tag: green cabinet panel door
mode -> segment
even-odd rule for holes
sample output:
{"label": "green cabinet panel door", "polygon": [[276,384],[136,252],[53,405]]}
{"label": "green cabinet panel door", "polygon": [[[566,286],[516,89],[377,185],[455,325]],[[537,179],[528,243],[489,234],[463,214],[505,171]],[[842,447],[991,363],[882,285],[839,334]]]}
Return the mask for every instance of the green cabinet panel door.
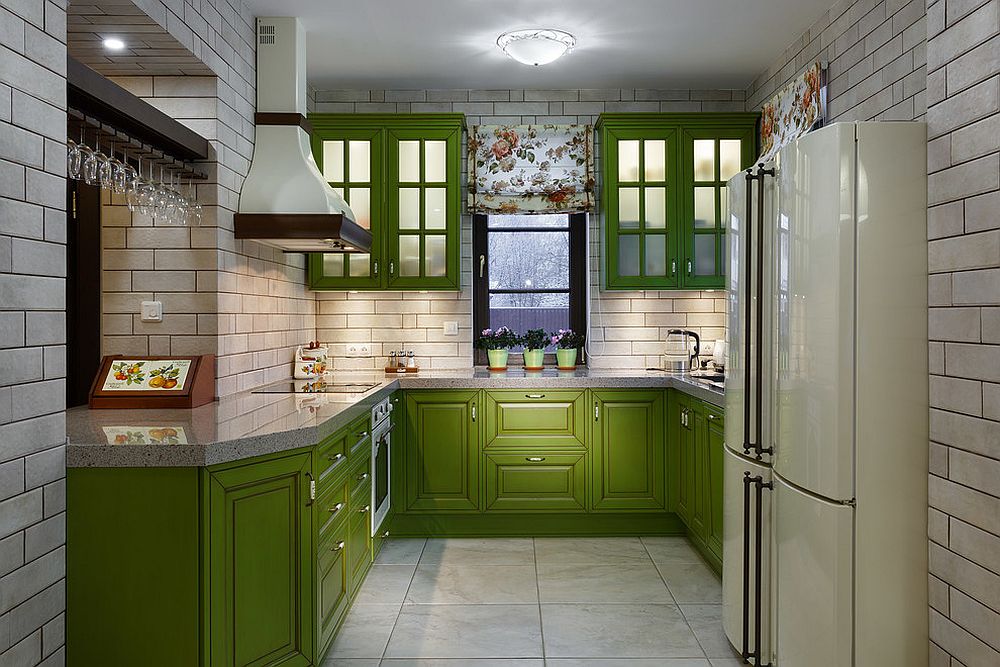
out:
{"label": "green cabinet panel door", "polygon": [[480,433],[479,392],[474,390],[427,390],[406,393],[405,410],[406,427],[405,442],[405,507],[408,512],[433,511],[479,511]]}
{"label": "green cabinet panel door", "polygon": [[708,497],[707,546],[721,561],[723,545],[723,483],[724,445],[724,410],[706,404],[707,431],[706,436],[707,451],[706,460],[707,464],[705,486]]}
{"label": "green cabinet panel door", "polygon": [[587,413],[586,394],[585,390],[491,390],[486,392],[485,407],[485,430],[484,450],[488,450],[506,447],[586,450]]}
{"label": "green cabinet panel door", "polygon": [[687,419],[688,426],[686,430],[692,441],[691,447],[693,466],[689,471],[690,477],[691,506],[688,527],[695,537],[703,543],[707,541],[709,519],[709,497],[708,488],[706,483],[708,462],[707,451],[707,425],[706,414],[698,402],[694,400],[694,405],[688,414]]}
{"label": "green cabinet panel door", "polygon": [[207,531],[209,541],[207,574],[210,605],[209,612],[210,664],[215,666],[248,665],[311,665],[313,656],[313,534],[310,492],[311,454],[301,453],[250,464],[214,470],[207,475],[206,490],[208,500]]}
{"label": "green cabinet panel door", "polygon": [[333,638],[340,622],[348,609],[350,590],[350,572],[347,555],[348,523],[343,516],[330,531],[329,537],[320,544],[317,556],[317,634],[319,638],[319,654],[323,655]]}
{"label": "green cabinet panel door", "polygon": [[586,510],[586,454],[527,450],[519,453],[486,452],[486,511],[539,511],[582,512]]}
{"label": "green cabinet panel door", "polygon": [[672,392],[671,409],[670,417],[672,438],[671,443],[676,452],[676,468],[672,469],[672,474],[676,476],[676,483],[677,493],[675,510],[686,525],[690,525],[694,506],[693,499],[694,491],[695,463],[694,440],[689,422],[689,417],[691,410],[690,398],[676,392]]}
{"label": "green cabinet panel door", "polygon": [[665,507],[664,420],[664,392],[660,390],[608,390],[592,390],[593,401],[592,446],[593,465],[592,480],[592,506],[595,511],[652,510],[663,511]]}

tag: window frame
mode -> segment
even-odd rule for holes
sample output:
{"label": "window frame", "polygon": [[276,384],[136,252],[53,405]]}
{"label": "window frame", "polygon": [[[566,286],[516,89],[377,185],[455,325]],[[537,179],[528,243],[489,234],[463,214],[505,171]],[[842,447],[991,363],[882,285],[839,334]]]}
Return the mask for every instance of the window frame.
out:
{"label": "window frame", "polygon": [[[570,327],[575,331],[589,334],[587,322],[588,276],[587,242],[589,221],[587,213],[566,213],[569,217],[569,285],[566,291],[569,295],[569,311]],[[489,290],[488,214],[479,213],[473,215],[473,344],[481,331],[489,326]],[[488,364],[486,350],[474,349],[474,364],[483,365]],[[511,353],[510,366],[520,365],[522,357],[521,353]],[[545,353],[545,363],[550,364],[555,362],[555,353]],[[586,351],[581,349],[579,363],[586,364]],[[534,229],[527,225],[523,231],[546,231],[545,227]],[[529,291],[548,292],[554,291],[541,289]],[[513,232],[522,228],[504,228]],[[483,268],[480,274],[480,263]],[[561,293],[565,290],[555,290]]]}

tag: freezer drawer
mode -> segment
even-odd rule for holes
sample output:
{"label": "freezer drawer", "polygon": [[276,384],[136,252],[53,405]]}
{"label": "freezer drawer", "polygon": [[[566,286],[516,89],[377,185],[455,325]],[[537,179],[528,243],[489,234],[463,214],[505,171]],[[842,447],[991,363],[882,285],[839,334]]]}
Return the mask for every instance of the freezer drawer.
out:
{"label": "freezer drawer", "polygon": [[843,667],[852,664],[854,507],[826,501],[797,489],[774,474],[774,570],[776,603],[775,626],[775,663],[781,667]]}
{"label": "freezer drawer", "polygon": [[[759,634],[762,660],[758,664],[770,663],[771,601],[771,529],[772,523],[771,490],[763,486],[760,495],[761,538],[759,545],[756,537],[757,491],[755,483],[743,481],[759,477],[765,485],[771,482],[771,468],[733,453],[728,447],[724,447],[723,614],[724,630],[729,640],[738,652],[755,652],[758,633],[756,581],[757,563],[760,564],[761,582]],[[748,557],[744,562],[745,544],[750,546]],[[745,513],[749,518],[749,523],[744,522]]]}

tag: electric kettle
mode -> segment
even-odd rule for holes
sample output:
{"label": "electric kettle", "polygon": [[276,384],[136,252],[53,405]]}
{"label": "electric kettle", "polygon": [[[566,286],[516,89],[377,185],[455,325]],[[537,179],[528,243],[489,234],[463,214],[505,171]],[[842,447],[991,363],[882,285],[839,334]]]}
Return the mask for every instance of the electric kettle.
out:
{"label": "electric kettle", "polygon": [[[665,344],[665,352],[663,356],[662,366],[663,370],[673,373],[681,373],[688,372],[697,367],[697,362],[700,352],[700,339],[697,333],[689,330],[672,329],[667,332]],[[694,339],[694,347],[692,352],[690,339]]]}

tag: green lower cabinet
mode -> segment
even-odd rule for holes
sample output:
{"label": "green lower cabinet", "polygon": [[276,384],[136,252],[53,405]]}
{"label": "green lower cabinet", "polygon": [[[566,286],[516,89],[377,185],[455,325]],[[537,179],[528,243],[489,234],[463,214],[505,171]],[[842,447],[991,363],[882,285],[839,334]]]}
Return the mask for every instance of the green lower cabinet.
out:
{"label": "green lower cabinet", "polygon": [[724,410],[710,405],[706,405],[707,430],[706,428],[707,452],[706,478],[705,485],[708,497],[707,545],[709,550],[718,557],[721,563],[723,548],[723,477],[725,428],[724,423]]}
{"label": "green lower cabinet", "polygon": [[527,451],[520,453],[487,453],[485,474],[486,480],[486,511],[543,511],[586,512],[586,457],[584,453],[537,452]]}
{"label": "green lower cabinet", "polygon": [[329,532],[330,537],[320,545],[317,556],[317,632],[319,639],[319,655],[325,654],[349,606],[350,594],[350,571],[347,552],[348,524],[347,520],[340,520]]}
{"label": "green lower cabinet", "polygon": [[593,459],[592,486],[592,510],[597,511],[665,511],[665,481],[664,390],[592,390],[593,414],[591,449]]}
{"label": "green lower cabinet", "polygon": [[207,566],[209,647],[209,665],[311,665],[313,656],[312,579],[313,565],[313,532],[309,486],[312,454],[302,453],[210,472],[206,475],[208,554]]}
{"label": "green lower cabinet", "polygon": [[484,440],[484,451],[507,447],[586,450],[587,416],[586,390],[492,390],[486,392],[484,413],[486,434]]}
{"label": "green lower cabinet", "polygon": [[405,408],[406,425],[404,443],[405,493],[394,497],[404,500],[406,512],[475,512],[479,510],[480,486],[480,416],[479,412],[480,392],[473,390],[424,390],[406,393]]}

